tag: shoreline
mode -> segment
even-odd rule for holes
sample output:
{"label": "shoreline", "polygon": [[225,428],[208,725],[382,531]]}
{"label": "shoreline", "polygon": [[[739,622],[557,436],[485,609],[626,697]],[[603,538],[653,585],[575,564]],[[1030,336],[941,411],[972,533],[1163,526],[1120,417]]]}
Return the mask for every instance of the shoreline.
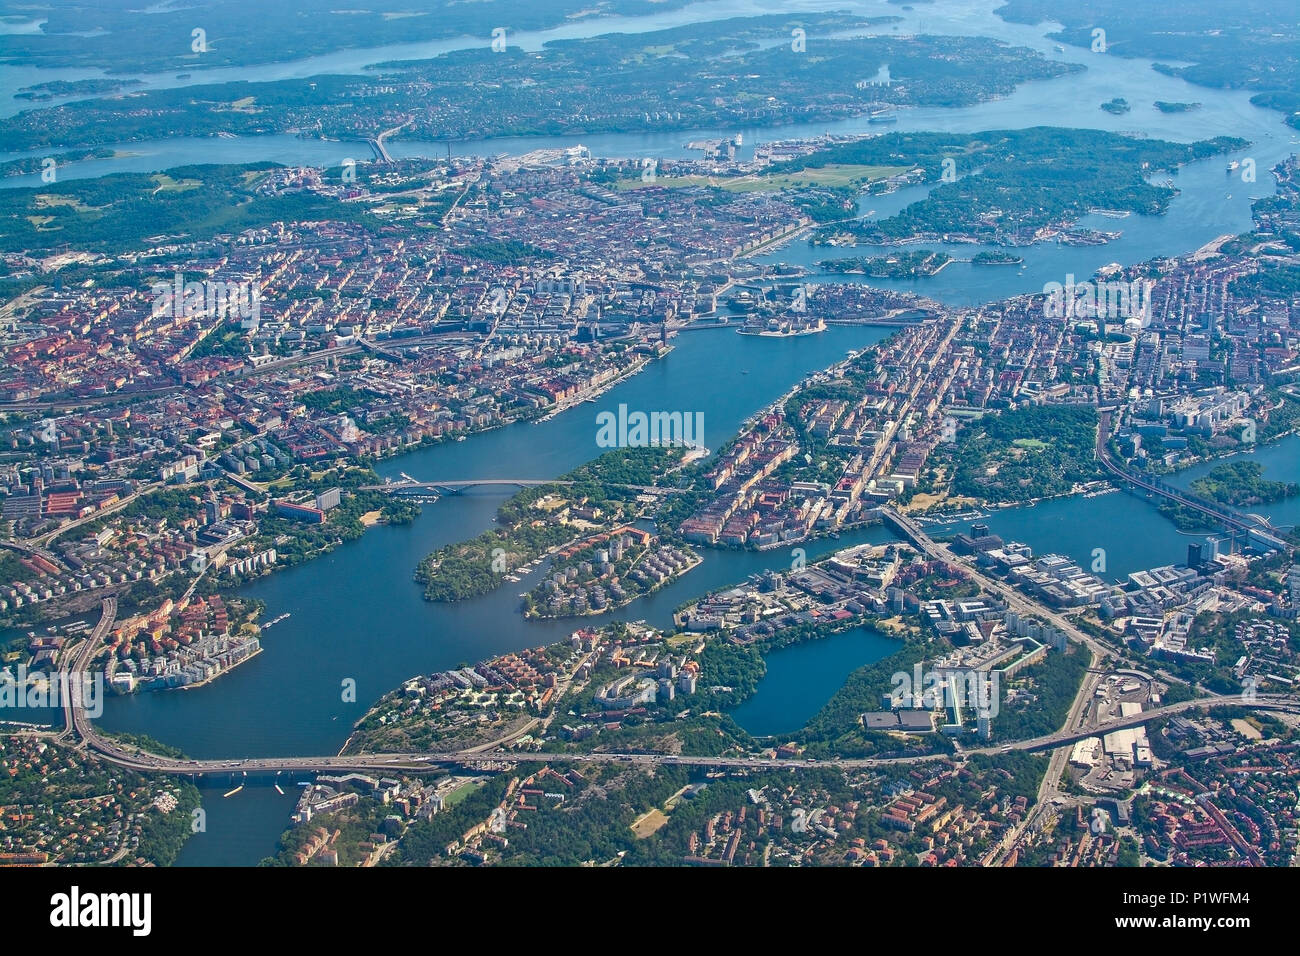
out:
{"label": "shoreline", "polygon": [[680,579],[703,563],[704,558],[697,553],[691,563],[685,568],[649,589],[633,596],[622,602],[608,605],[604,608],[599,610],[589,610],[580,614],[570,614],[556,615],[523,613],[521,617],[525,620],[551,620],[555,621],[580,618],[601,616],[631,605],[637,601],[661,590]]}

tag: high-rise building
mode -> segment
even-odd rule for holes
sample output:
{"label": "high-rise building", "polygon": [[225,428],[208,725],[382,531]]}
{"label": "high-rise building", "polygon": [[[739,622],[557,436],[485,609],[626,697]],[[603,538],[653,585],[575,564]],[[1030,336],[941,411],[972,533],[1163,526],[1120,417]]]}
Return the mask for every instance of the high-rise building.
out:
{"label": "high-rise building", "polygon": [[1198,542],[1193,542],[1188,544],[1187,551],[1187,566],[1191,568],[1199,568],[1203,561],[1203,550],[1202,545]]}
{"label": "high-rise building", "polygon": [[315,500],[315,507],[323,512],[329,511],[340,504],[341,500],[341,491],[337,488],[333,488],[321,493]]}

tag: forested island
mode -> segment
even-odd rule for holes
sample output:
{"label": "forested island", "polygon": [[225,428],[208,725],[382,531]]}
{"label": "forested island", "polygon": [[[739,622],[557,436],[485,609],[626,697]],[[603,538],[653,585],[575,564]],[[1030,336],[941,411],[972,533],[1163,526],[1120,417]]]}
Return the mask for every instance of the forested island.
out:
{"label": "forested island", "polygon": [[1293,482],[1274,481],[1263,479],[1263,467],[1256,461],[1245,460],[1221,464],[1212,469],[1208,474],[1193,481],[1190,487],[1196,493],[1219,503],[1236,507],[1270,503],[1300,494],[1300,485]]}
{"label": "forested island", "polygon": [[933,276],[954,260],[945,253],[922,249],[879,257],[859,257],[822,260],[818,266],[827,272],[842,274],[860,274],[873,278],[888,278],[903,279]]}
{"label": "forested island", "polygon": [[17,99],[23,99],[31,101],[44,101],[63,96],[117,93],[127,88],[142,85],[142,81],[138,79],[103,78],[72,81],[57,80],[43,82],[20,88],[13,96]]}
{"label": "forested island", "polygon": [[973,265],[985,266],[1006,265],[1016,265],[1023,264],[1025,258],[1005,251],[981,251],[973,256],[971,261]]}
{"label": "forested island", "polygon": [[652,485],[682,458],[681,448],[615,449],[546,485],[524,488],[498,508],[496,526],[473,539],[445,546],[426,557],[417,568],[414,579],[424,586],[424,597],[430,601],[451,602],[491,592],[518,569],[546,555],[550,550],[577,540],[587,534],[616,528],[640,517],[646,507],[637,501],[638,487]]}

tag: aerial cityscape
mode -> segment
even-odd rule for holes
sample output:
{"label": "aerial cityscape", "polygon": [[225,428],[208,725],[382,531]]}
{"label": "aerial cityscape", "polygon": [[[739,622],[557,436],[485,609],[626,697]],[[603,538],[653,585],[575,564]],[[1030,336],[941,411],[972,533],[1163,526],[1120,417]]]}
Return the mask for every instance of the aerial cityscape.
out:
{"label": "aerial cityscape", "polygon": [[[1111,0],[542,0],[404,0],[378,11],[305,0],[134,4],[44,0],[0,13],[0,737],[0,863],[14,867],[580,867],[1253,868],[1300,864],[1300,15],[1282,0],[1162,5]],[[1245,905],[1215,912],[1218,926],[1251,926]]]}

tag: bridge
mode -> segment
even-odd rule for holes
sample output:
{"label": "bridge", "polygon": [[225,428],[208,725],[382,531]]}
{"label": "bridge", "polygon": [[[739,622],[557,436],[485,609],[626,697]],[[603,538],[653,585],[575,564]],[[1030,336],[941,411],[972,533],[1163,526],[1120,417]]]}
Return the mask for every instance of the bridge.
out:
{"label": "bridge", "polygon": [[1247,514],[1202,497],[1186,489],[1176,487],[1151,474],[1131,471],[1113,459],[1108,449],[1109,411],[1100,415],[1096,451],[1097,457],[1108,471],[1117,478],[1151,494],[1159,496],[1202,514],[1231,531],[1245,533],[1249,538],[1269,548],[1285,552],[1289,550],[1288,543],[1276,535],[1270,523],[1259,515]]}
{"label": "bridge", "polygon": [[567,485],[573,482],[536,479],[506,478],[483,478],[435,481],[417,481],[407,480],[386,482],[381,484],[361,486],[360,490],[371,491],[380,491],[392,494],[416,494],[433,491],[440,495],[458,494],[468,488],[482,486],[510,486],[522,488],[539,486],[548,484]]}
{"label": "bridge", "polygon": [[[379,484],[360,486],[360,490],[385,492],[391,494],[416,494],[432,491],[440,495],[458,494],[468,488],[482,486],[510,486],[522,488],[547,485],[568,486],[576,484],[573,480],[550,479],[495,478],[474,478],[470,479],[427,481],[404,480],[400,481],[389,481]],[[681,489],[642,485],[602,482],[605,486],[630,490],[645,494],[660,495],[679,493]]]}
{"label": "bridge", "polygon": [[393,165],[394,161],[385,146],[385,139],[407,126],[411,124],[412,120],[408,119],[400,125],[384,131],[374,138],[366,140],[374,152],[377,160],[386,165]]}
{"label": "bridge", "polygon": [[81,677],[86,673],[86,668],[98,649],[102,647],[104,638],[112,628],[117,612],[117,597],[111,596],[103,599],[100,619],[84,643],[78,650],[70,671],[70,678],[66,684],[68,692],[63,695],[62,706],[66,729],[58,736],[62,739],[74,733],[83,741],[89,743],[97,738],[97,733],[90,723],[85,711],[83,695],[85,687]]}

